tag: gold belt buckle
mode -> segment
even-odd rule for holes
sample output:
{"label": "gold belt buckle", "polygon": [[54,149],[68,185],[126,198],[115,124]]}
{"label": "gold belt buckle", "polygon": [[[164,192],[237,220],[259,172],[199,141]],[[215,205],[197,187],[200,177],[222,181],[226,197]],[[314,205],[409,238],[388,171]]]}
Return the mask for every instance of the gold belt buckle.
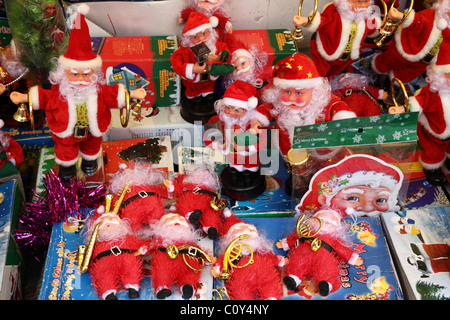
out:
{"label": "gold belt buckle", "polygon": [[76,127],[75,125],[74,136],[76,138],[85,138],[88,134],[89,130],[89,126],[81,126],[77,125]]}

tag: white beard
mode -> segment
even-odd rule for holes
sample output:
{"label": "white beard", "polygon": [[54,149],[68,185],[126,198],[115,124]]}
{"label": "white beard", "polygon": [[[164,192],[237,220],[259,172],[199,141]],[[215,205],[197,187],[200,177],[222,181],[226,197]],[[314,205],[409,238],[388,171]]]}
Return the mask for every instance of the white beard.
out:
{"label": "white beard", "polygon": [[197,243],[200,238],[200,234],[201,230],[196,230],[190,225],[187,226],[183,225],[169,225],[163,221],[157,221],[156,223],[152,224],[149,228],[145,233],[145,237],[153,237],[160,238],[163,242],[159,244],[166,247],[176,242]]}
{"label": "white beard", "polygon": [[346,0],[335,0],[334,3],[336,7],[336,8],[340,15],[352,21],[357,21],[355,22],[363,21],[367,20],[369,18],[373,18],[373,14],[374,14],[372,7],[372,2],[369,7],[365,8],[355,9],[358,11],[353,11],[350,3]]}

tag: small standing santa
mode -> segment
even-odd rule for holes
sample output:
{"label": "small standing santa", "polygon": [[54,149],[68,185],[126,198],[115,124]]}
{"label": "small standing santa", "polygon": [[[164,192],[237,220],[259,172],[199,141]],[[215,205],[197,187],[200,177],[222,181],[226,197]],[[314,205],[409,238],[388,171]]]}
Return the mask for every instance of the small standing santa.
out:
{"label": "small standing santa", "polygon": [[98,226],[96,239],[92,253],[92,259],[90,262],[89,270],[94,288],[98,293],[101,299],[106,300],[117,300],[116,293],[124,288],[128,291],[129,298],[134,299],[139,298],[140,284],[144,276],[142,259],[141,257],[147,253],[150,248],[150,243],[134,235],[128,221],[120,218],[117,214],[108,210],[105,211],[105,206],[100,206],[97,212],[97,217],[91,218],[86,226],[86,239],[90,239],[92,234],[97,226]]}
{"label": "small standing santa", "polygon": [[[220,249],[222,254],[218,258],[217,263],[213,266],[212,273],[215,278],[222,278],[225,272],[225,286],[231,300],[272,300],[281,299],[283,293],[283,289],[281,281],[281,269],[284,265],[285,260],[283,256],[279,256],[275,255],[272,249],[273,245],[264,235],[259,232],[256,226],[241,219],[235,216],[230,216],[225,220],[220,241]],[[227,254],[227,249],[230,244],[243,247],[238,257],[233,257]]]}
{"label": "small standing santa", "polygon": [[152,251],[153,257],[151,260],[151,276],[153,285],[157,299],[165,299],[172,295],[172,286],[176,284],[180,287],[183,299],[195,299],[200,286],[200,279],[203,267],[209,263],[213,263],[214,259],[198,246],[199,233],[194,228],[184,217],[176,213],[166,213],[158,222],[151,225],[148,235],[152,237],[152,243],[154,247]]}
{"label": "small standing santa", "polygon": [[[223,98],[217,101],[215,108],[217,115],[213,117],[209,120],[209,124],[220,121],[221,131],[223,135],[223,141],[213,140],[208,137],[209,133],[206,129],[204,139],[206,144],[214,150],[222,152],[227,158],[229,166],[222,171],[221,177],[223,192],[232,198],[236,198],[235,193],[240,193],[239,198],[254,198],[265,190],[265,179],[260,173],[260,163],[259,152],[267,143],[265,134],[256,135],[256,132],[252,126],[256,121],[263,126],[269,125],[269,120],[262,114],[256,110],[258,100],[256,97],[256,88],[251,84],[237,79],[226,91]],[[242,185],[244,187],[242,194],[237,188]],[[255,188],[248,189],[244,186],[255,186]]]}
{"label": "small standing santa", "polygon": [[308,298],[318,294],[322,297],[326,297],[331,293],[339,289],[341,284],[339,278],[340,264],[344,261],[352,265],[361,265],[364,261],[356,252],[351,249],[351,242],[345,241],[348,230],[342,220],[346,214],[341,211],[326,207],[323,207],[311,215],[304,215],[302,221],[310,226],[312,231],[312,235],[299,235],[296,231],[276,243],[278,248],[288,251],[288,260],[283,281],[288,289]]}
{"label": "small standing santa", "polygon": [[[108,129],[111,121],[111,113],[110,108],[122,108],[126,106],[127,89],[121,84],[110,86],[106,85],[102,72],[102,58],[92,51],[91,39],[85,17],[89,10],[88,5],[82,4],[77,7],[77,15],[70,33],[67,51],[59,57],[56,67],[49,73],[49,80],[52,84],[52,88],[48,90],[35,86],[31,87],[28,94],[23,94],[15,91],[10,94],[11,101],[16,104],[23,103],[32,103],[33,110],[45,110],[47,121],[52,134],[52,138],[55,142],[55,162],[60,165],[59,176],[64,179],[73,178],[76,174],[76,164],[80,155],[82,159],[81,168],[86,175],[94,175],[98,168],[97,160],[102,154],[101,149],[102,137]],[[145,89],[140,88],[129,92],[129,98],[144,99],[146,95]]]}
{"label": "small standing santa", "polygon": [[[422,10],[418,12],[412,10],[408,16],[395,32],[393,40],[386,51],[376,54],[371,62],[373,70],[379,73],[384,73],[389,74],[391,78],[397,78],[404,83],[412,81],[423,74],[426,70],[428,65],[434,61],[439,51],[445,51],[443,44],[450,42],[450,19],[449,15],[450,9],[450,0],[439,0],[434,3],[432,8]],[[393,7],[389,12],[388,17],[401,20],[403,18],[403,14]]]}
{"label": "small standing santa", "polygon": [[431,65],[427,68],[427,80],[429,83],[424,87],[415,92],[415,96],[410,98],[411,110],[419,112],[417,128],[417,135],[422,149],[419,160],[428,181],[433,184],[440,184],[445,181],[445,177],[439,169],[444,163],[447,168],[450,168],[450,122],[449,118],[450,110],[450,42],[442,44],[435,63]]}
{"label": "small standing santa", "polygon": [[[364,0],[360,1],[346,0],[334,0],[323,9],[322,13],[316,14],[311,23],[306,29],[310,32],[314,32],[310,44],[311,49],[310,53],[317,67],[319,74],[324,77],[331,77],[343,71],[359,58],[364,45],[363,41],[368,37],[374,37],[378,35],[378,29],[381,25],[380,19],[375,16],[372,8],[373,0]],[[300,26],[305,25],[310,21],[310,17],[294,16],[293,20],[294,26]]]}
{"label": "small standing santa", "polygon": [[[22,149],[18,142],[13,139],[2,131],[0,130],[0,177],[8,176],[19,172],[17,167],[24,161],[24,157]],[[0,119],[0,129],[4,127],[4,121]]]}

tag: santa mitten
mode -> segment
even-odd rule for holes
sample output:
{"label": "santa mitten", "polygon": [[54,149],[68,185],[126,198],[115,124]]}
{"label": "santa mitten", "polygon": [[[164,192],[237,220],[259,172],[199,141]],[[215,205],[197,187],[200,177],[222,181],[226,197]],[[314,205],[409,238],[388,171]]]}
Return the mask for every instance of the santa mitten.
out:
{"label": "santa mitten", "polygon": [[215,76],[217,76],[231,74],[235,69],[234,65],[230,64],[227,64],[217,63],[212,65],[211,66],[210,71],[210,75]]}

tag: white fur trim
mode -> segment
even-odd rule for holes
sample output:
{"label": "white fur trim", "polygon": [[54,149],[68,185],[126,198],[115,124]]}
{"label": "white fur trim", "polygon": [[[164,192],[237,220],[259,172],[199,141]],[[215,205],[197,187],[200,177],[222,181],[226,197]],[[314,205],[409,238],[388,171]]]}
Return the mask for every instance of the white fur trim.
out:
{"label": "white fur trim", "polygon": [[357,117],[357,115],[352,111],[348,111],[344,110],[336,113],[332,118],[332,120],[337,120],[353,118]]}
{"label": "white fur trim", "polygon": [[29,89],[29,98],[31,101],[33,110],[39,110],[40,107],[39,102],[39,91],[38,86],[34,86]]}
{"label": "white fur trim", "polygon": [[408,16],[405,20],[401,25],[402,28],[407,28],[413,23],[415,16],[415,10],[411,10],[410,14]]}
{"label": "white fur trim", "polygon": [[193,70],[194,64],[190,63],[189,62],[186,66],[185,71],[185,78],[191,80],[193,80],[195,76],[193,72]]}
{"label": "white fur trim", "polygon": [[348,262],[351,265],[355,265],[355,264],[357,261],[359,257],[360,256],[356,253],[353,253],[351,256],[351,257]]}
{"label": "white fur trim", "polygon": [[128,90],[124,84],[120,83],[118,85],[118,91],[117,102],[118,108],[122,108],[126,106],[126,91]]}
{"label": "white fur trim", "polygon": [[55,162],[59,165],[67,167],[72,166],[76,164],[78,160],[78,155],[75,159],[67,161],[60,160],[55,154]]}
{"label": "white fur trim", "polygon": [[307,27],[306,28],[307,31],[313,33],[317,30],[320,25],[321,21],[321,14],[319,13],[317,13],[309,26]]}
{"label": "white fur trim", "polygon": [[270,123],[270,121],[266,116],[259,112],[254,112],[255,119],[259,121],[260,122],[262,126],[268,126]]}
{"label": "white fur trim", "polygon": [[251,53],[247,50],[243,49],[236,49],[232,54],[233,57],[232,62],[234,62],[237,58],[242,56],[246,57],[250,59],[253,59],[253,57]]}
{"label": "white fur trim", "polygon": [[431,128],[427,118],[426,117],[423,113],[420,113],[418,117],[418,122],[422,124],[423,125],[425,130],[431,134],[439,139],[446,139],[450,137],[450,94],[440,93],[439,95],[440,97],[443,109],[443,117],[446,124],[446,128],[443,132],[439,134],[434,132]]}
{"label": "white fur trim", "polygon": [[58,60],[59,64],[61,64],[65,69],[76,68],[76,69],[85,68],[97,69],[102,67],[102,60],[100,56],[98,54],[96,58],[89,60],[85,60],[85,61],[70,59],[67,58],[63,55],[61,55]]}
{"label": "white fur trim", "polygon": [[80,151],[79,150],[79,155],[80,155],[82,159],[87,160],[95,160],[99,158],[102,154],[102,148],[100,148],[100,150],[96,153],[98,154],[92,155],[87,155],[83,153]]}
{"label": "white fur trim", "polygon": [[[330,54],[327,54],[323,46],[322,41],[320,37],[320,32],[317,33],[317,44],[318,50],[320,54],[325,60],[329,61],[333,61],[338,59],[342,54],[348,42],[350,34],[352,21],[344,17],[340,16],[342,27],[342,31],[340,36],[340,40],[339,44],[334,53]],[[353,40],[350,56],[350,59],[354,60],[358,59],[360,53],[360,49],[361,43],[363,39],[364,34],[366,25],[364,20],[356,22],[357,26],[356,34]]]}
{"label": "white fur trim", "polygon": [[420,51],[414,54],[409,54],[404,51],[402,43],[402,37],[403,27],[399,27],[395,33],[394,37],[397,50],[401,56],[407,60],[412,62],[416,62],[422,60],[426,56],[436,43],[441,33],[436,24],[436,20],[435,20],[429,37],[426,43]]}
{"label": "white fur trim", "polygon": [[431,164],[423,162],[423,161],[420,155],[419,157],[419,161],[423,168],[427,170],[435,170],[440,168],[445,161],[446,157],[444,155],[444,158],[440,161],[436,163]]}
{"label": "white fur trim", "polygon": [[382,74],[382,72],[377,69],[376,66],[375,61],[378,55],[382,53],[376,53],[373,57],[371,61],[371,66],[372,70],[379,74]]}
{"label": "white fur trim", "polygon": [[[450,64],[442,65],[438,65],[434,63],[431,68],[436,71],[443,73],[450,73]],[[439,52],[438,52],[434,60],[436,60],[437,55],[438,57]]]}
{"label": "white fur trim", "polygon": [[90,7],[86,4],[81,4],[77,7],[76,11],[81,14],[83,15],[87,15],[89,12],[90,11]]}
{"label": "white fur trim", "polygon": [[[410,111],[413,112],[418,112],[422,111],[422,109],[421,105],[420,105],[415,97],[411,97],[409,98],[410,108],[411,108]],[[418,93],[417,91],[416,95]]]}
{"label": "white fur trim", "polygon": [[98,126],[98,98],[97,94],[94,94],[87,97],[86,104],[89,126],[90,133],[94,136],[99,137],[103,134],[100,130]]}
{"label": "white fur trim", "polygon": [[225,218],[228,218],[232,216],[233,215],[232,211],[228,208],[226,208],[222,211],[224,212],[222,213]]}
{"label": "white fur trim", "polygon": [[279,77],[274,77],[273,80],[273,85],[279,88],[299,88],[297,89],[313,88],[323,84],[323,78],[321,77],[314,78],[308,79],[296,79],[292,80],[277,78]]}
{"label": "white fur trim", "polygon": [[240,108],[247,109],[245,110],[249,109],[248,101],[240,100],[232,98],[225,97],[222,101],[224,105],[229,105]]}
{"label": "white fur trim", "polygon": [[213,28],[211,24],[212,23],[207,23],[187,31],[182,35],[189,36],[197,34],[195,33],[201,32],[207,29],[211,29]]}

